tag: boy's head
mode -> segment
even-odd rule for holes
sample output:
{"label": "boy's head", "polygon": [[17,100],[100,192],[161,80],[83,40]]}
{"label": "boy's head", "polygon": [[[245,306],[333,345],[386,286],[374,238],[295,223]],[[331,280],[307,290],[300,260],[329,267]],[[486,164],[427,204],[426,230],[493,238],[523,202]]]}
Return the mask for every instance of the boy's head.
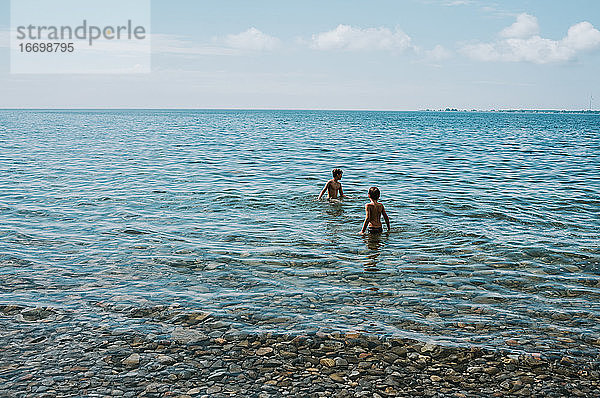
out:
{"label": "boy's head", "polygon": [[371,187],[368,192],[368,197],[375,201],[377,201],[378,200],[380,196],[380,192],[378,188],[376,187]]}
{"label": "boy's head", "polygon": [[342,178],[342,174],[343,174],[342,170],[338,168],[336,168],[332,170],[332,174],[334,179],[338,179],[338,180]]}

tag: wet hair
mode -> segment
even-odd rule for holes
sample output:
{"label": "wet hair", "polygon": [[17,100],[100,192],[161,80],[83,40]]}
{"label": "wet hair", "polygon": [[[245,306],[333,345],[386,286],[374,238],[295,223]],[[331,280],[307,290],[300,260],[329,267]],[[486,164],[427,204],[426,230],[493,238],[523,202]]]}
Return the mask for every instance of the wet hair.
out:
{"label": "wet hair", "polygon": [[342,175],[343,173],[341,169],[337,168],[336,168],[332,170],[332,174],[335,179],[336,174],[337,175]]}
{"label": "wet hair", "polygon": [[378,188],[376,187],[371,187],[368,192],[369,199],[370,198],[374,200],[378,200],[380,196],[380,192]]}

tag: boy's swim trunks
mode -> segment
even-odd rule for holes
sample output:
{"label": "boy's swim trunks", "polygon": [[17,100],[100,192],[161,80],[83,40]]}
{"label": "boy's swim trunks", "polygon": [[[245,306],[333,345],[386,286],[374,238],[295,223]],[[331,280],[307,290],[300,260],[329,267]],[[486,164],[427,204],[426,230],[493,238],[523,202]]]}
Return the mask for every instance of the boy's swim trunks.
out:
{"label": "boy's swim trunks", "polygon": [[371,233],[382,233],[383,231],[383,227],[368,227],[368,232]]}

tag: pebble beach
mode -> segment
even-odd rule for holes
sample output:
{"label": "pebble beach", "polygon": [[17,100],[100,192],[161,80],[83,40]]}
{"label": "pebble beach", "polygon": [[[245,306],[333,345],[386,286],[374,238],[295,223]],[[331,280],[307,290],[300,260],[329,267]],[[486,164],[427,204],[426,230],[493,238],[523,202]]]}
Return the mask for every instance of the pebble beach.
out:
{"label": "pebble beach", "polygon": [[[0,307],[2,330],[0,334],[0,395],[8,397],[249,397],[493,397],[515,396],[550,397],[598,397],[600,377],[598,366],[567,357],[549,357],[535,353],[525,354],[484,350],[474,347],[447,347],[408,339],[388,338],[356,333],[317,333],[305,335],[243,333],[206,313],[186,314],[170,311],[173,327],[169,338],[158,339],[155,335],[112,331],[77,321],[72,314],[58,312],[48,308],[28,308],[8,305]],[[153,309],[164,314],[165,309]]]}

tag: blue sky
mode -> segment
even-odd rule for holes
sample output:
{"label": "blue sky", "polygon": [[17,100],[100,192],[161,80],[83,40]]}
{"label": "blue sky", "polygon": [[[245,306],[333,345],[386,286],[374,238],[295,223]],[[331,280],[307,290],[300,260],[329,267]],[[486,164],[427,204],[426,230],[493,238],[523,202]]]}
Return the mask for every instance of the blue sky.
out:
{"label": "blue sky", "polygon": [[588,107],[591,93],[600,105],[600,4],[597,0],[552,1],[407,0],[261,1],[152,1],[152,72],[148,74],[107,74],[23,75],[11,74],[7,36],[10,25],[8,0],[0,0],[0,107],[86,108],[90,107],[165,108],[247,108],[411,110],[448,107],[490,109],[514,108],[581,109]]}

